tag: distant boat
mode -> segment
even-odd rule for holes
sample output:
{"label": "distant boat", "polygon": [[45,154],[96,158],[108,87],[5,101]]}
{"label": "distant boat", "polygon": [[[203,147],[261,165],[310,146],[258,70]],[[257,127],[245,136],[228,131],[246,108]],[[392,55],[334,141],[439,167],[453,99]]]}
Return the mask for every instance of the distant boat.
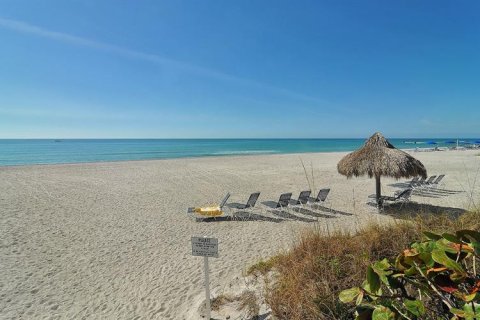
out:
{"label": "distant boat", "polygon": [[56,139],[55,138],[54,142],[62,142],[62,140]]}

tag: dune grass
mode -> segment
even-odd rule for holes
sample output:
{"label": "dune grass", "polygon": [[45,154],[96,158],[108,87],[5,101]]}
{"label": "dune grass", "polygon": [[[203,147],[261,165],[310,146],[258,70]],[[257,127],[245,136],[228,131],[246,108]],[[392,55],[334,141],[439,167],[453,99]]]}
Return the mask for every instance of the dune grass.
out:
{"label": "dune grass", "polygon": [[303,232],[295,246],[289,251],[252,266],[249,270],[249,274],[261,274],[265,276],[271,271],[272,281],[265,282],[266,300],[276,318],[293,320],[306,319],[352,319],[353,306],[342,304],[338,299],[338,295],[341,290],[357,285],[363,281],[367,267],[374,261],[386,258],[393,258],[413,241],[422,239],[422,232],[426,230],[439,233],[465,229],[480,230],[480,212],[469,212],[458,218],[451,218],[445,215],[439,215],[418,217],[384,226],[376,225],[370,225],[353,235],[343,234],[339,232],[332,235],[325,235],[320,230],[310,229]]}

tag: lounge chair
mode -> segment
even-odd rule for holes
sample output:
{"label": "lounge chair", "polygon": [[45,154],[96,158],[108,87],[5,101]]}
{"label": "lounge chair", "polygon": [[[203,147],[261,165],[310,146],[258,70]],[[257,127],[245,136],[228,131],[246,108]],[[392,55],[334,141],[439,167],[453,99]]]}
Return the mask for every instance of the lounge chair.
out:
{"label": "lounge chair", "polygon": [[425,182],[426,180],[426,178],[423,178],[422,176],[422,178],[410,184],[410,188],[411,187],[414,189],[421,187]]}
{"label": "lounge chair", "polygon": [[441,181],[442,181],[445,176],[445,174],[441,174],[443,175],[439,175],[436,179],[429,183],[424,186],[427,190],[429,190],[436,189]]}
{"label": "lounge chair", "polygon": [[302,206],[308,203],[309,199],[310,199],[311,191],[309,190],[305,191],[300,192],[298,199],[290,202],[293,206]]}
{"label": "lounge chair", "polygon": [[[421,179],[412,179],[409,184],[407,188],[416,189],[422,188],[425,184],[427,179],[422,177]],[[395,192],[395,196],[399,194],[405,190],[400,190]]]}
{"label": "lounge chair", "polygon": [[233,209],[242,210],[247,211],[248,209],[249,217],[250,217],[252,209],[254,208],[257,201],[259,197],[260,193],[261,192],[255,192],[250,195],[246,203],[245,204],[235,203],[231,203],[227,205],[228,208]]}
{"label": "lounge chair", "polygon": [[314,222],[318,220],[310,219],[295,215],[289,212],[289,206],[291,203],[291,199],[292,193],[285,193],[280,196],[278,202],[270,201],[262,202],[267,207],[271,209],[266,211],[283,218],[282,219],[302,221],[303,222]]}
{"label": "lounge chair", "polygon": [[325,188],[320,190],[319,190],[318,194],[316,198],[309,198],[309,204],[314,205],[324,204],[330,191],[330,188]]}
{"label": "lounge chair", "polygon": [[[414,189],[424,183],[426,179],[424,178],[419,179],[421,178],[419,176],[415,176],[412,180],[408,181],[407,181],[403,184],[407,187],[404,188],[410,188]],[[396,195],[403,191],[403,188],[402,190],[396,191],[394,194]],[[373,198],[377,196],[374,194],[372,195],[370,195],[369,198]]]}
{"label": "lounge chair", "polygon": [[275,208],[285,208],[289,206],[292,194],[292,193],[283,193],[285,194],[281,194]]}
{"label": "lounge chair", "polygon": [[430,176],[428,180],[427,180],[422,184],[425,186],[431,185],[436,178],[438,176],[434,175],[432,176]]}
{"label": "lounge chair", "polygon": [[445,176],[445,174],[442,174],[438,176],[436,180],[432,182],[432,187],[434,186],[435,188],[438,187],[439,183],[442,181]]}
{"label": "lounge chair", "polygon": [[268,208],[273,209],[283,209],[288,207],[290,203],[291,199],[292,193],[283,193],[285,194],[281,194],[278,201],[277,202],[271,201],[267,201],[261,203]]}
{"label": "lounge chair", "polygon": [[203,207],[191,207],[187,209],[187,213],[194,213],[197,218],[202,219],[211,218],[215,218],[224,216],[224,211],[222,210],[230,196],[230,193],[227,193],[220,203],[220,204],[216,205],[216,204]]}
{"label": "lounge chair", "polygon": [[418,189],[421,193],[423,189],[428,190],[429,188],[429,187],[436,178],[438,176],[435,175],[431,176],[428,179],[421,182],[421,179],[413,189]]}
{"label": "lounge chair", "polygon": [[261,192],[254,192],[256,193],[252,193],[246,203],[247,204],[234,203],[228,204],[227,207],[234,209],[238,209],[242,210],[254,207],[259,197],[260,193]]}
{"label": "lounge chair", "polygon": [[384,204],[385,201],[396,202],[408,202],[412,194],[413,190],[412,188],[407,188],[395,196],[394,197],[386,196],[381,196],[379,199],[377,204],[379,208],[383,208]]}

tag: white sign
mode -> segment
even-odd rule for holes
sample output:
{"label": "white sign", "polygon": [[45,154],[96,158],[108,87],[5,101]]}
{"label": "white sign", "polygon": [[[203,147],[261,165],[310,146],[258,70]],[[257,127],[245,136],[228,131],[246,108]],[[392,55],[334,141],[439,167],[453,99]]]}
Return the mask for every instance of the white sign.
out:
{"label": "white sign", "polygon": [[191,239],[192,245],[192,255],[195,256],[213,257],[218,258],[218,239],[216,238],[193,237],[192,237]]}

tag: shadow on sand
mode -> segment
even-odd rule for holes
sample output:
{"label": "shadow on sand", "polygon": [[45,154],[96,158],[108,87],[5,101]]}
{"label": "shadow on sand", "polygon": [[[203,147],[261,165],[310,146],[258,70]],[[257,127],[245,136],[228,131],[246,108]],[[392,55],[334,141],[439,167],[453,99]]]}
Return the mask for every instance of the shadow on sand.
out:
{"label": "shadow on sand", "polygon": [[[333,216],[324,214],[308,209],[304,207],[296,207],[280,208],[276,208],[277,202],[271,201],[265,201],[261,203],[270,208],[269,212],[284,219],[301,221],[304,222],[316,222],[320,218],[326,218],[328,219],[337,217]],[[291,213],[288,210],[304,215],[317,218],[318,219],[311,219],[298,216]],[[333,210],[331,213],[335,212]]]}
{"label": "shadow on sand", "polygon": [[285,210],[278,209],[276,209],[271,210],[267,210],[272,214],[282,218],[286,220],[295,220],[305,222],[314,222],[318,221],[316,219],[312,219],[300,217],[292,214],[289,212]]}
{"label": "shadow on sand", "polygon": [[298,207],[294,208],[291,208],[291,210],[297,213],[318,218],[328,218],[326,219],[337,218],[334,216],[328,215],[313,211],[306,208]]}
{"label": "shadow on sand", "polygon": [[[318,218],[323,218],[327,219],[338,218],[338,215],[352,216],[354,214],[337,210],[316,204],[311,205],[308,207],[298,207],[276,208],[277,202],[271,201],[266,201],[261,203],[270,209],[266,211],[277,217],[272,217],[247,211],[236,211],[232,213],[221,217],[201,218],[196,218],[196,222],[210,222],[233,221],[264,221],[278,223],[290,220],[294,220],[309,223],[318,222]],[[297,213],[306,216],[316,218],[314,219],[300,216],[292,213]],[[323,213],[317,211],[319,211],[325,212]]]}
{"label": "shadow on sand", "polygon": [[402,219],[404,218],[406,219],[411,218],[417,216],[427,216],[444,214],[452,218],[457,218],[466,212],[466,210],[461,208],[449,207],[438,206],[427,204],[412,202],[406,203],[399,203],[385,204],[383,210],[379,211],[379,214],[383,214]]}
{"label": "shadow on sand", "polygon": [[278,223],[285,221],[285,219],[282,219],[270,217],[253,213],[251,213],[243,211],[238,211],[240,212],[236,212],[231,215],[221,217],[203,218],[205,219],[199,218],[196,219],[197,222],[210,222],[231,221],[264,221]]}
{"label": "shadow on sand", "polygon": [[312,206],[313,208],[324,212],[341,215],[350,216],[355,215],[352,213],[346,212],[337,210],[317,204],[313,204]]}

